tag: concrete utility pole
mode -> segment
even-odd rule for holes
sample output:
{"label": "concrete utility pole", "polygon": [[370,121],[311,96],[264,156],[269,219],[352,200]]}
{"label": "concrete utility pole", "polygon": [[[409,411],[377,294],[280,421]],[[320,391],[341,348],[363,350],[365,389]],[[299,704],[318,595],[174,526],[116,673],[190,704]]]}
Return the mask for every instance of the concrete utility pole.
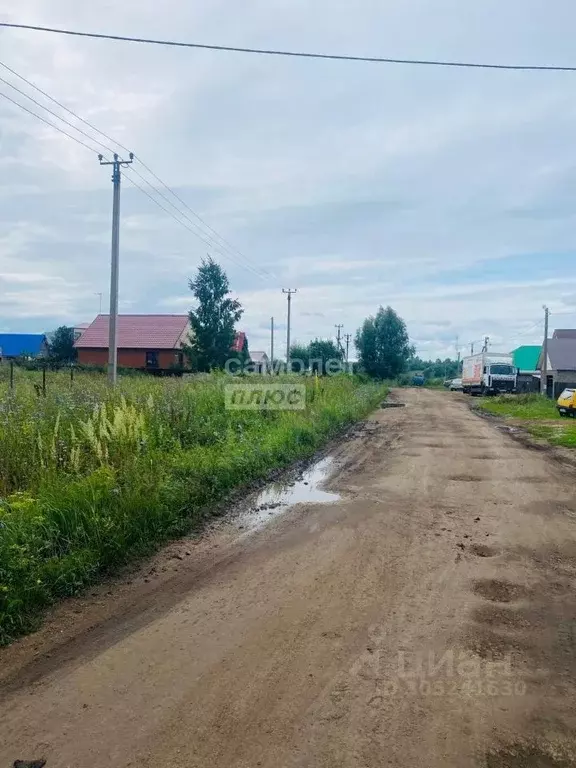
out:
{"label": "concrete utility pole", "polygon": [[545,304],[543,307],[545,313],[544,324],[543,356],[543,361],[541,373],[541,381],[540,390],[542,395],[547,395],[547,373],[548,351],[548,338],[549,316],[549,309]]}
{"label": "concrete utility pole", "polygon": [[128,161],[121,160],[118,155],[114,153],[114,160],[110,162],[104,161],[103,156],[99,155],[100,165],[113,166],[112,180],[113,184],[113,206],[112,229],[110,301],[109,328],[109,345],[108,378],[110,385],[115,386],[117,378],[117,328],[118,306],[119,274],[119,247],[120,225],[120,203],[121,167],[129,165],[133,162],[134,156],[131,152]]}
{"label": "concrete utility pole", "polygon": [[297,289],[282,289],[282,293],[287,294],[287,341],[286,364],[286,369],[287,373],[291,372],[290,359],[290,343],[291,321],[291,296],[297,292]]}
{"label": "concrete utility pole", "polygon": [[343,324],[335,324],[335,326],[334,326],[337,330],[337,348],[343,352],[343,350],[341,342],[341,329],[343,328]]}
{"label": "concrete utility pole", "polygon": [[270,362],[270,374],[272,375],[274,372],[274,317],[271,317],[271,336],[270,349],[271,353]]}
{"label": "concrete utility pole", "polygon": [[346,363],[348,363],[349,357],[349,346],[352,335],[348,333],[344,335],[344,337],[346,341],[346,355],[345,360],[346,358]]}

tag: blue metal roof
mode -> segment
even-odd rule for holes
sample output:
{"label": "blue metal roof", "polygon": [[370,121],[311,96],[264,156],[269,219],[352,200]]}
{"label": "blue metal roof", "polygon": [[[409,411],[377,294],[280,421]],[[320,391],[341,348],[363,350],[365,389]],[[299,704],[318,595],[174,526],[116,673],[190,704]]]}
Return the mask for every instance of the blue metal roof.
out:
{"label": "blue metal roof", "polygon": [[46,339],[45,334],[28,334],[6,333],[0,333],[0,355],[4,357],[17,357],[26,353],[30,355],[38,355],[42,350],[42,346]]}

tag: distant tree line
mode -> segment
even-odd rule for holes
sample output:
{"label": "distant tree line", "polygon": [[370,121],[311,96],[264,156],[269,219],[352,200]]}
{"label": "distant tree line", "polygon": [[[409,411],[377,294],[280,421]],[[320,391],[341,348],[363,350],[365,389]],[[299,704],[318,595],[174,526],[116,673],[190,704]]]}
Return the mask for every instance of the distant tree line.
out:
{"label": "distant tree line", "polygon": [[[192,331],[184,350],[194,371],[208,371],[223,368],[230,357],[236,334],[235,327],[244,312],[238,299],[232,298],[227,275],[218,264],[208,257],[201,264],[194,279],[189,280],[189,287],[195,299],[195,307],[188,313]],[[367,317],[356,333],[354,342],[358,353],[358,362],[354,364],[354,370],[376,379],[395,379],[403,373],[420,372],[426,379],[455,378],[458,374],[458,363],[453,360],[424,360],[415,355],[415,351],[410,342],[405,321],[389,306],[380,306],[375,315]],[[325,375],[343,370],[344,356],[343,349],[330,339],[317,338],[308,344],[295,343],[290,349],[291,373],[307,372]],[[62,325],[52,335],[49,345],[49,358],[43,362],[55,367],[75,363],[78,351],[74,347],[74,329]],[[234,354],[244,362],[249,361],[249,351],[246,343],[244,349]]]}
{"label": "distant tree line", "polygon": [[306,345],[297,343],[290,347],[290,367],[292,373],[307,372],[323,375],[340,372],[343,368],[344,358],[343,351],[331,340],[318,338]]}
{"label": "distant tree line", "polygon": [[460,369],[460,365],[457,360],[453,360],[449,358],[442,360],[438,357],[435,361],[422,359],[418,356],[414,356],[407,361],[407,371],[422,373],[426,380],[433,379],[453,379],[458,377]]}

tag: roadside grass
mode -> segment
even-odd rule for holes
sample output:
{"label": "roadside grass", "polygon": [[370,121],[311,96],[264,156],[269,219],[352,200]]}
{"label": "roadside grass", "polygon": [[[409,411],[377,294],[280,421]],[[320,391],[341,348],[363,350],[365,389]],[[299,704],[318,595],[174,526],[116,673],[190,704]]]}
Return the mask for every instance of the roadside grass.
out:
{"label": "roadside grass", "polygon": [[200,525],[206,510],[235,489],[246,487],[275,469],[312,454],[325,442],[349,424],[366,416],[386,394],[387,388],[379,384],[362,382],[348,375],[319,379],[298,379],[307,389],[307,407],[304,411],[226,410],[223,390],[230,377],[220,376],[189,380],[132,377],[120,380],[116,390],[110,390],[102,374],[83,374],[71,383],[69,373],[51,373],[46,397],[38,396],[38,377],[19,371],[14,390],[0,377],[0,645],[37,625],[44,608],[58,599],[71,595],[131,559],[151,552],[162,543]]}
{"label": "roadside grass", "polygon": [[554,424],[555,425],[541,424],[528,424],[527,428],[530,433],[537,438],[545,440],[553,445],[571,448],[576,448],[576,424],[570,422]]}
{"label": "roadside grass", "polygon": [[505,395],[497,397],[485,398],[478,402],[477,407],[481,410],[509,419],[513,419],[537,439],[544,440],[553,445],[576,449],[576,421],[560,417],[556,407],[556,402],[538,394],[526,394],[524,395]]}
{"label": "roadside grass", "polygon": [[560,419],[555,402],[539,394],[522,394],[520,395],[506,395],[484,398],[478,402],[478,408],[500,416],[534,420],[545,419]]}

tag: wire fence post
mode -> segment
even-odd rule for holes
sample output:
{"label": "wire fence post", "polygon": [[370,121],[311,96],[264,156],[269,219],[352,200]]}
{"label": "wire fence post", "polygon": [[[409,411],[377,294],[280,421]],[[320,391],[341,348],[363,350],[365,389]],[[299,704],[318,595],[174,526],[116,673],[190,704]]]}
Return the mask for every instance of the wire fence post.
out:
{"label": "wire fence post", "polygon": [[70,369],[70,379],[71,387],[74,381],[74,366],[75,365],[71,364]]}

